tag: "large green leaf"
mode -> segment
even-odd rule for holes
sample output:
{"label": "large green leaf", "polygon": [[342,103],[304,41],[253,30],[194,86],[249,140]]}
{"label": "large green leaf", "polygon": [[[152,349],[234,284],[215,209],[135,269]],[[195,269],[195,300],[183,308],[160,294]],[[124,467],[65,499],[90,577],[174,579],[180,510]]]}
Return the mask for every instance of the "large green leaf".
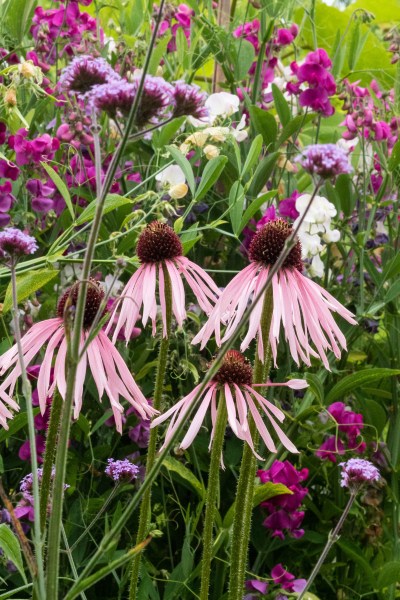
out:
{"label": "large green leaf", "polygon": [[[42,269],[29,271],[17,276],[17,299],[19,303],[29,297],[35,292],[41,288],[58,275],[59,271],[56,269],[51,269],[46,268]],[[3,313],[8,312],[12,307],[12,288],[10,283],[7,288],[3,305]]]}
{"label": "large green leaf", "polygon": [[56,186],[58,191],[59,191],[63,198],[70,213],[72,220],[74,220],[75,216],[70,194],[66,185],[62,180],[58,174],[49,164],[45,162],[41,162],[41,165],[46,171]]}
{"label": "large green leaf", "polygon": [[[115,194],[108,194],[105,200],[103,214],[104,215],[122,206],[129,204],[133,204],[133,200],[126,197]],[[94,218],[97,204],[96,200],[89,204],[77,219],[75,223],[77,225],[82,225],[91,222]]]}
{"label": "large green leaf", "polygon": [[4,523],[0,525],[0,547],[3,552],[3,555],[14,564],[23,579],[26,584],[27,580],[25,576],[24,569],[22,561],[21,551],[18,539],[8,526]]}
{"label": "large green leaf", "polygon": [[274,117],[271,113],[256,106],[254,105],[249,107],[250,119],[253,126],[256,132],[262,135],[265,146],[269,149],[273,147],[275,143],[277,135],[277,129],[278,129],[276,121]]}
{"label": "large green leaf", "polygon": [[209,160],[202,174],[201,181],[196,192],[195,197],[196,201],[201,200],[218,179],[226,164],[228,160],[226,156],[219,156]]}
{"label": "large green leaf", "polygon": [[259,158],[262,149],[262,145],[263,139],[261,133],[254,138],[249,151],[247,155],[246,160],[241,173],[241,178],[243,178],[247,173],[254,165]]}
{"label": "large green leaf", "polygon": [[281,495],[287,494],[292,495],[293,493],[288,487],[280,483],[276,483],[269,482],[256,486],[254,490],[253,501],[253,507],[257,506],[261,503],[270,499],[276,496]]}
{"label": "large green leaf", "polygon": [[351,392],[367,385],[385,378],[400,375],[400,369],[378,368],[371,368],[356,372],[341,379],[329,392],[326,397],[326,403],[329,404],[339,399],[345,398]]}
{"label": "large green leaf", "polygon": [[162,468],[166,469],[173,477],[178,476],[179,480],[187,485],[196,492],[201,499],[205,499],[205,489],[203,485],[189,469],[183,464],[179,461],[172,457],[168,457],[163,460]]}
{"label": "large green leaf", "polygon": [[232,185],[229,196],[230,217],[234,234],[237,236],[241,232],[240,226],[243,213],[244,199],[245,201],[244,189],[240,182],[238,180]]}
{"label": "large green leaf", "polygon": [[386,588],[391,585],[396,583],[400,583],[400,561],[390,561],[382,566],[382,567],[377,573],[377,586],[379,590]]}
{"label": "large green leaf", "polygon": [[[19,44],[23,39],[29,28],[32,23],[32,18],[34,10],[37,4],[37,0],[10,0],[6,5],[6,12],[2,15],[4,19],[8,36],[12,36]],[[2,9],[4,12],[4,5]]]}

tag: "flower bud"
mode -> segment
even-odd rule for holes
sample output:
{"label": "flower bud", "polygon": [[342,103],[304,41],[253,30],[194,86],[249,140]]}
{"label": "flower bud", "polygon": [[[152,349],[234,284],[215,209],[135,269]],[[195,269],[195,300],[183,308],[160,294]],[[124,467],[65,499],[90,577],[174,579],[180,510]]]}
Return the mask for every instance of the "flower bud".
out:
{"label": "flower bud", "polygon": [[19,70],[22,76],[28,79],[32,79],[36,76],[35,75],[37,69],[33,64],[31,61],[25,61],[20,65]]}
{"label": "flower bud", "polygon": [[188,187],[185,183],[182,183],[174,185],[169,189],[168,193],[169,195],[172,199],[180,199],[184,197],[185,197],[188,192]]}
{"label": "flower bud", "polygon": [[200,148],[203,147],[206,142],[208,138],[208,134],[203,132],[195,132],[187,138],[186,143],[190,143]]}
{"label": "flower bud", "polygon": [[14,88],[10,88],[5,92],[4,99],[5,104],[9,107],[13,107],[17,105],[17,102],[16,91]]}
{"label": "flower bud", "polygon": [[219,156],[220,152],[220,151],[216,146],[212,145],[207,145],[204,149],[204,153],[207,159],[209,160],[218,156]]}

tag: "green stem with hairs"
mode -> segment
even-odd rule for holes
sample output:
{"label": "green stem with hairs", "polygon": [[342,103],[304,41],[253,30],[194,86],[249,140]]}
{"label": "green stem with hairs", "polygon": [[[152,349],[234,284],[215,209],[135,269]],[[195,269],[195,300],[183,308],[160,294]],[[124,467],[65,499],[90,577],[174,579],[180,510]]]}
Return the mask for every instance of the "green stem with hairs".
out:
{"label": "green stem with hairs", "polygon": [[219,402],[216,421],[214,437],[212,444],[209,473],[206,497],[206,508],[203,535],[203,550],[201,566],[201,579],[200,600],[208,600],[211,568],[211,564],[213,556],[213,529],[219,485],[219,474],[221,457],[224,441],[227,419],[227,409],[224,394],[221,390],[219,397]]}
{"label": "green stem with hairs", "polygon": [[[153,406],[156,410],[160,410],[165,376],[167,364],[172,316],[172,295],[171,282],[168,271],[165,265],[163,264],[166,312],[166,336],[161,338],[159,348],[158,359],[153,400]],[[139,521],[136,543],[138,545],[145,539],[148,534],[148,530],[151,517],[151,485],[146,490],[143,496],[140,508]],[[131,566],[131,578],[130,585],[129,600],[135,600],[137,597],[137,592],[141,559],[141,552],[134,556]],[[156,454],[157,439],[158,427],[154,427],[150,431],[147,459],[146,462],[146,477],[150,472],[155,462]]]}
{"label": "green stem with hairs", "polygon": [[[250,536],[256,466],[256,459],[249,445],[244,443],[241,465],[237,489],[231,543],[231,557],[229,591],[229,600],[242,600]],[[264,360],[260,360],[258,353],[258,344],[256,344],[256,353],[253,374],[253,383],[264,383],[270,368],[270,359],[269,332],[271,325],[273,306],[272,286],[265,292],[261,321],[261,332],[264,350]],[[255,450],[257,450],[259,435],[253,419],[249,419],[249,426]]]}
{"label": "green stem with hairs", "polygon": [[26,403],[31,459],[32,475],[34,514],[33,541],[35,550],[36,566],[37,570],[36,575],[36,580],[33,581],[33,595],[43,597],[45,584],[42,551],[43,544],[41,538],[40,515],[39,507],[40,503],[39,492],[38,469],[35,432],[34,425],[34,416],[33,412],[31,386],[27,374],[22,345],[21,338],[21,333],[19,321],[18,304],[17,284],[15,268],[15,261],[13,260],[10,266],[12,294],[14,331],[18,354],[18,361],[21,372],[22,386],[22,390]]}
{"label": "green stem with hairs", "polygon": [[62,407],[62,399],[56,387],[55,389],[52,401],[49,424],[47,432],[46,442],[40,491],[40,520],[42,535],[44,532],[46,523],[48,502],[51,484],[51,477],[57,443],[58,433],[60,423]]}

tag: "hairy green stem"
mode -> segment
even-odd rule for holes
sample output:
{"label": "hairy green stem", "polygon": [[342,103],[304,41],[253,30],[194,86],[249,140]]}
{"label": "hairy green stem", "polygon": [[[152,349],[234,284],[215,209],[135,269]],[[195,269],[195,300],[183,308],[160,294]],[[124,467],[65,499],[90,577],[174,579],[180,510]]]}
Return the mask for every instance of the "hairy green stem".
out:
{"label": "hairy green stem", "polygon": [[206,497],[206,508],[203,535],[203,550],[201,566],[201,579],[200,600],[208,600],[211,569],[211,564],[213,556],[213,530],[219,486],[219,475],[221,459],[221,454],[223,449],[227,418],[227,411],[225,397],[221,390],[219,397],[219,402],[214,436],[212,444],[209,473]]}
{"label": "hairy green stem", "polygon": [[22,387],[23,394],[26,402],[26,408],[28,419],[28,425],[31,459],[33,489],[34,511],[34,519],[33,540],[34,544],[37,568],[37,580],[33,582],[34,586],[34,592],[40,597],[44,597],[44,574],[42,552],[43,543],[41,537],[40,514],[39,506],[40,505],[37,454],[33,412],[31,386],[27,374],[21,340],[21,333],[19,321],[17,285],[15,267],[15,262],[13,259],[10,266],[12,293],[14,332],[18,354],[18,360],[21,371]]}
{"label": "hairy green stem", "polygon": [[[248,554],[248,549],[250,536],[256,466],[256,459],[249,445],[244,442],[242,459],[237,490],[233,523],[231,545],[231,557],[229,591],[229,600],[241,600],[243,596],[243,591]],[[270,355],[269,338],[273,309],[272,288],[269,288],[265,294],[261,319],[261,330],[264,352],[263,360],[260,359],[258,351],[258,342],[256,346],[256,352],[253,376],[253,383],[264,383],[269,371]],[[255,451],[257,450],[259,435],[253,419],[250,420],[250,432],[253,439]]]}
{"label": "hairy green stem", "polygon": [[40,513],[41,531],[43,535],[45,529],[47,514],[48,502],[51,484],[51,478],[57,442],[58,432],[60,424],[62,405],[62,399],[57,388],[55,388],[52,401],[49,424],[47,432],[46,442],[40,492]]}
{"label": "hairy green stem", "polygon": [[[167,363],[172,317],[172,296],[171,281],[166,267],[163,263],[166,312],[166,335],[161,337],[158,356],[158,364],[156,374],[154,395],[153,396],[153,406],[156,410],[160,410]],[[138,530],[135,544],[139,545],[145,538],[147,534],[151,517],[151,486],[149,486],[143,496],[140,509]],[[132,560],[129,599],[134,600],[137,598],[137,592],[141,559],[141,553],[137,553]],[[146,476],[151,470],[155,462],[156,454],[157,439],[158,427],[154,427],[150,432],[149,443],[146,464]]]}
{"label": "hairy green stem", "polygon": [[308,579],[305,587],[298,597],[298,600],[302,600],[307,592],[310,588],[321,567],[334,543],[339,539],[339,533],[347,517],[355,499],[357,494],[358,490],[353,490],[346,506],[336,526],[333,531],[329,534],[327,542],[322,552],[322,553],[313,569],[311,574]]}

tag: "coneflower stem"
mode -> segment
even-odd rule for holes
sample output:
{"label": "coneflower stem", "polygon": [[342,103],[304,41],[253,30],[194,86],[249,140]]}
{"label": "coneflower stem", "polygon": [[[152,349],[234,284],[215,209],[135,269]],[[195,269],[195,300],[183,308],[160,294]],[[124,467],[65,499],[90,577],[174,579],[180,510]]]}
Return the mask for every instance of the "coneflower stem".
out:
{"label": "coneflower stem", "polygon": [[[256,459],[249,445],[244,443],[239,477],[237,489],[231,541],[231,560],[230,565],[229,600],[242,600],[244,592],[245,573],[248,557],[248,549],[250,536],[256,469]],[[264,383],[268,375],[270,364],[269,332],[271,325],[273,306],[272,286],[265,292],[261,321],[261,332],[264,350],[264,360],[260,360],[258,352],[258,342],[256,346],[256,353],[253,374],[253,383]],[[249,419],[249,427],[255,450],[257,450],[259,435],[253,419]]]}
{"label": "coneflower stem", "polygon": [[219,486],[219,478],[221,459],[227,421],[227,411],[226,404],[223,392],[220,392],[214,436],[212,443],[209,472],[206,497],[206,507],[203,534],[203,550],[201,566],[201,579],[200,600],[208,600],[213,546],[213,530]]}
{"label": "coneflower stem", "polygon": [[[153,397],[153,406],[156,410],[160,410],[166,369],[167,365],[172,316],[172,295],[171,282],[168,271],[163,263],[164,287],[166,311],[166,336],[162,335],[160,342],[158,356],[158,362],[155,381],[155,387]],[[140,510],[136,544],[140,544],[147,536],[151,515],[151,486],[149,486],[143,495]],[[134,556],[131,566],[131,578],[130,585],[129,600],[135,600],[137,597],[137,592],[141,559],[141,552]],[[146,462],[146,476],[151,470],[154,464],[156,456],[157,435],[158,427],[153,427],[150,431],[148,450]]]}
{"label": "coneflower stem", "polygon": [[45,529],[47,514],[47,510],[52,476],[52,472],[56,450],[58,434],[60,423],[62,407],[62,399],[57,388],[55,388],[50,411],[50,418],[47,432],[44,458],[42,476],[40,490],[40,515],[41,531],[43,535]]}
{"label": "coneflower stem", "polygon": [[31,386],[28,378],[21,341],[21,333],[19,319],[17,285],[15,266],[15,261],[10,265],[13,309],[14,332],[18,354],[18,360],[21,371],[22,386],[22,390],[26,403],[31,459],[34,508],[34,521],[33,538],[37,570],[37,582],[34,581],[34,591],[40,597],[44,597],[45,584],[42,551],[41,527],[40,526],[40,505],[36,440],[34,424],[34,417],[32,403],[32,395]]}
{"label": "coneflower stem", "polygon": [[347,517],[359,490],[353,490],[346,506],[338,522],[333,531],[329,533],[328,539],[322,553],[312,571],[310,576],[307,580],[306,585],[298,597],[298,600],[302,600],[304,596],[311,586],[330,550],[339,538],[339,533]]}

